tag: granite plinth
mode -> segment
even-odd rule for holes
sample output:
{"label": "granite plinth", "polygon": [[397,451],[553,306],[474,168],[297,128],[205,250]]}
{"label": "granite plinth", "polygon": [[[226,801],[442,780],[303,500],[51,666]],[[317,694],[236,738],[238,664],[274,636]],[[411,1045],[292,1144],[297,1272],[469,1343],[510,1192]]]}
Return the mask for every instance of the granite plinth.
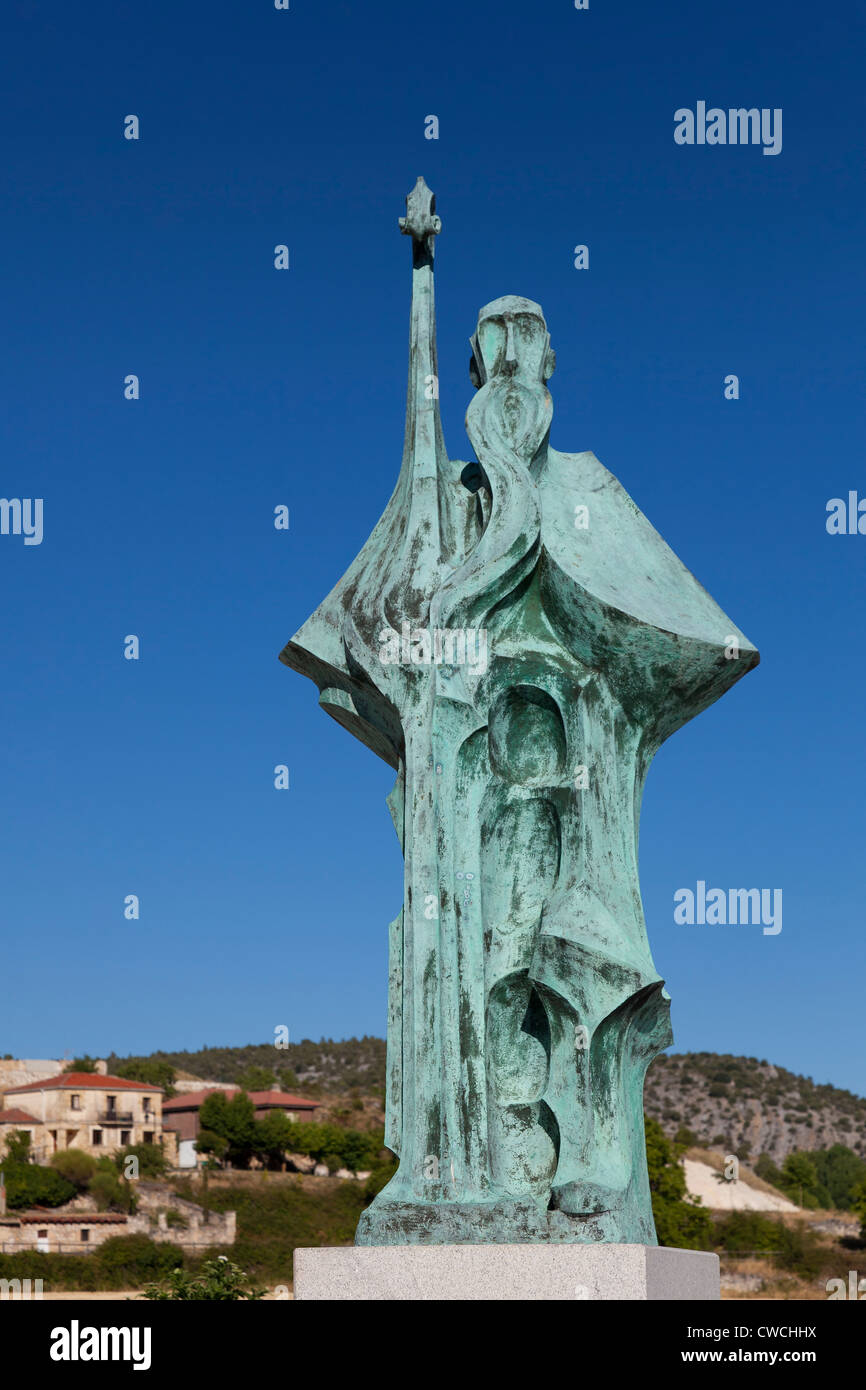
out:
{"label": "granite plinth", "polygon": [[719,1261],[716,1254],[637,1244],[552,1245],[432,1245],[324,1247],[295,1250],[295,1298],[301,1300],[356,1301],[522,1301],[526,1300],[611,1301],[719,1300]]}

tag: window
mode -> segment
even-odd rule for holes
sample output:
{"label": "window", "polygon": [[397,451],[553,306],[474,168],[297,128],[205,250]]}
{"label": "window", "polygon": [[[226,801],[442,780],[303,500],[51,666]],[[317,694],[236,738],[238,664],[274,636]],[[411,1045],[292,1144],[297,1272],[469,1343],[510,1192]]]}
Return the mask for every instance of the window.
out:
{"label": "window", "polygon": [[81,1241],[85,1243],[89,1241],[90,1234],[89,1229],[82,1229],[80,1233],[80,1237]]}
{"label": "window", "polygon": [[47,1229],[37,1229],[37,1239],[48,1239],[48,1233]]}
{"label": "window", "polygon": [[107,1095],[106,1097],[107,1111],[109,1115],[113,1115],[116,1107],[116,1096],[112,1095]]}
{"label": "window", "polygon": [[143,1113],[145,1117],[149,1117],[151,1113],[151,1102],[150,1098],[146,1097],[143,1100]]}
{"label": "window", "polygon": [[102,1133],[101,1129],[94,1129],[92,1132],[92,1142],[93,1146],[100,1146],[102,1143]]}
{"label": "window", "polygon": [[131,1144],[131,1131],[127,1130],[121,1130],[120,1138],[121,1146],[125,1147]]}
{"label": "window", "polygon": [[72,1094],[70,1098],[70,1106],[72,1110],[76,1111],[81,1109],[81,1099],[80,1094]]}
{"label": "window", "polygon": [[143,1136],[143,1142],[147,1144],[152,1144],[154,1136],[152,1131],[144,1131]]}

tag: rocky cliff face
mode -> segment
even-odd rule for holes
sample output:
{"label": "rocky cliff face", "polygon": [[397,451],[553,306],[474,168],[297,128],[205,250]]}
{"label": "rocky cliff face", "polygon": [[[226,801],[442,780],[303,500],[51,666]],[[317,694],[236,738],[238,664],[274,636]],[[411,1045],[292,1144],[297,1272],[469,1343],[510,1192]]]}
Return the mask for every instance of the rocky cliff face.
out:
{"label": "rocky cliff face", "polygon": [[5,1089],[27,1084],[56,1076],[63,1071],[65,1065],[64,1061],[39,1059],[0,1059],[0,1099]]}
{"label": "rocky cliff face", "polygon": [[645,1088],[645,1109],[672,1137],[681,1126],[691,1130],[699,1141],[754,1162],[763,1152],[779,1163],[793,1150],[824,1148],[839,1142],[866,1159],[866,1099],[828,1085],[816,1085],[811,1079],[796,1075],[765,1060],[711,1053],[661,1055],[650,1067]]}

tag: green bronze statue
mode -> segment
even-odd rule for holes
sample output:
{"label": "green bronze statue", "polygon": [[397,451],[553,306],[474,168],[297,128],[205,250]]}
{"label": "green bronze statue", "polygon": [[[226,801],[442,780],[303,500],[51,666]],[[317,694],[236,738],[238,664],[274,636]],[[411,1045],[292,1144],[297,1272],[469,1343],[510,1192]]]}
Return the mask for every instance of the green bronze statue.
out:
{"label": "green bronze statue", "polygon": [[386,1143],[400,1157],[397,1173],[360,1218],[358,1244],[576,1242],[656,1243],[644,1147],[643,1088],[647,1065],[670,1042],[669,999],[650,954],[638,883],[638,824],[644,777],[660,744],[758,663],[758,654],[682,564],[594,453],[560,454],[550,443],[554,355],[541,307],[509,295],[479,311],[469,372],[476,391],[465,416],[474,461],[449,460],[440,424],[433,288],[434,237],[442,230],[431,192],[419,177],[400,225],[413,244],[413,275],[407,415],[402,468],[393,494],[370,538],[338,584],[286,646],[280,659],[316,682],[324,709],[397,771],[389,805],[405,858],[404,909],[391,925]]}

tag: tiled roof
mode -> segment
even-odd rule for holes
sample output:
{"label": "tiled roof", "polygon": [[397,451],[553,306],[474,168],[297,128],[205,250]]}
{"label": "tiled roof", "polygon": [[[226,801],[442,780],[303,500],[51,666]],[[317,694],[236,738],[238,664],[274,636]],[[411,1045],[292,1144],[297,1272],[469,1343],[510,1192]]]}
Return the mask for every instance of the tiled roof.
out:
{"label": "tiled roof", "polygon": [[75,1214],[58,1214],[53,1212],[23,1213],[17,1218],[23,1223],[43,1225],[52,1224],[124,1224],[128,1221],[126,1215],[107,1213],[91,1213],[82,1211]]}
{"label": "tiled roof", "polygon": [[[277,1107],[288,1109],[316,1109],[320,1103],[312,1100],[298,1097],[278,1091],[255,1091],[247,1093],[256,1108]],[[229,1101],[240,1092],[236,1090],[226,1091],[210,1089],[202,1090],[178,1095],[163,1103],[163,1114],[198,1109],[209,1096],[216,1094],[224,1094]]]}
{"label": "tiled roof", "polygon": [[147,1083],[93,1073],[67,1072],[46,1079],[14,1087],[6,1087],[3,1094],[10,1095],[37,1092],[43,1090],[68,1089],[75,1091],[90,1089],[107,1090],[123,1090],[161,1092],[161,1087]]}
{"label": "tiled roof", "polygon": [[22,1109],[13,1107],[7,1110],[0,1110],[0,1124],[38,1124],[42,1123],[38,1119]]}

